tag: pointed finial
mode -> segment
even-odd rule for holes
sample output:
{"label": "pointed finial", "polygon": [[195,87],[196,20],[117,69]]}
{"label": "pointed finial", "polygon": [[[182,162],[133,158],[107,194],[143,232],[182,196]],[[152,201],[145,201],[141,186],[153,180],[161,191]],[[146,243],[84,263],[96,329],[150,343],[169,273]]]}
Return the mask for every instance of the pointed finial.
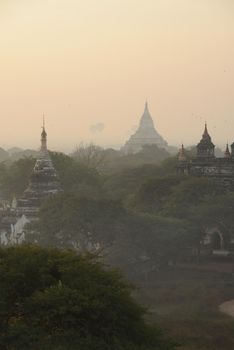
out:
{"label": "pointed finial", "polygon": [[203,135],[203,139],[205,137],[209,137],[208,129],[207,126],[207,122],[205,122],[205,127]]}
{"label": "pointed finial", "polygon": [[179,152],[179,158],[178,156],[179,161],[186,161],[186,157],[185,152],[184,145],[183,142]]}
{"label": "pointed finial", "polygon": [[145,102],[144,114],[149,114],[148,103],[147,99]]}
{"label": "pointed finial", "polygon": [[42,132],[42,136],[43,134],[46,138],[47,134],[45,128],[45,116],[43,112],[43,119]]}
{"label": "pointed finial", "polygon": [[231,154],[229,149],[229,145],[227,142],[225,153],[224,154],[225,158],[230,158]]}
{"label": "pointed finial", "polygon": [[42,126],[44,130],[45,128],[45,114],[43,112],[43,126]]}
{"label": "pointed finial", "polygon": [[47,150],[47,134],[45,130],[45,117],[43,113],[43,123],[41,135],[41,151],[46,152]]}

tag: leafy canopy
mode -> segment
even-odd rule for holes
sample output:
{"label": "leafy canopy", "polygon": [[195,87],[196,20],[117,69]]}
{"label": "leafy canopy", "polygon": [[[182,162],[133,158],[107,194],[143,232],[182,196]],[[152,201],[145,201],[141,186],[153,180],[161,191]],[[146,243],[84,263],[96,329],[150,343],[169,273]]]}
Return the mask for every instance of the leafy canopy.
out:
{"label": "leafy canopy", "polygon": [[45,249],[35,246],[22,246],[0,249],[0,346],[2,350],[34,349],[67,350],[71,349],[88,350],[160,349],[168,350],[173,348],[164,341],[158,329],[147,326],[143,319],[144,311],[131,297],[131,287],[127,285],[116,271],[108,270],[91,255],[79,256],[73,251],[61,251],[54,249]]}

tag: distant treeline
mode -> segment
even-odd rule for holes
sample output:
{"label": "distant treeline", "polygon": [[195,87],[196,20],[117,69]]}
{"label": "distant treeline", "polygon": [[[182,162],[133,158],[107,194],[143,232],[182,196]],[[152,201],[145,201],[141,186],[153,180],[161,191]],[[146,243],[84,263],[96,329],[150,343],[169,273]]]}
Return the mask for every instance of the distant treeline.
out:
{"label": "distant treeline", "polygon": [[[147,147],[137,154],[129,155],[122,155],[113,150],[104,151],[96,146],[80,147],[70,156],[60,153],[51,153],[52,160],[59,174],[64,193],[55,197],[48,199],[41,208],[39,220],[34,226],[29,228],[27,239],[32,242],[36,241],[43,245],[47,245],[65,248],[75,248],[80,251],[97,250],[112,263],[132,272],[138,273],[154,269],[160,269],[183,259],[200,259],[201,251],[207,228],[216,226],[222,231],[226,240],[225,244],[231,249],[232,233],[234,229],[233,219],[234,211],[234,193],[225,191],[212,180],[207,178],[195,178],[188,176],[180,176],[176,175],[177,156],[169,156],[166,151],[155,147]],[[1,162],[0,167],[0,189],[2,197],[11,198],[14,193],[18,198],[25,189],[35,161],[31,156],[11,163]],[[194,149],[186,153],[188,158],[193,156]]]}

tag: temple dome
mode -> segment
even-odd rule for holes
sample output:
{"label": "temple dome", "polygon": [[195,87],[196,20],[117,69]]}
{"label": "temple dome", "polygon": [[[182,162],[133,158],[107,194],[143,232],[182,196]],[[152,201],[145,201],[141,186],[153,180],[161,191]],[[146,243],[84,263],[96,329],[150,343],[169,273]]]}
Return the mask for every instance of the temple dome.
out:
{"label": "temple dome", "polygon": [[126,153],[136,153],[140,151],[143,147],[145,145],[149,145],[154,144],[158,146],[163,148],[167,147],[167,143],[163,138],[156,130],[155,128],[153,119],[149,111],[148,104],[146,101],[144,112],[140,120],[140,122],[137,130],[130,138],[126,143],[123,149]]}
{"label": "temple dome", "polygon": [[215,146],[212,142],[211,138],[208,132],[207,125],[206,123],[205,125],[205,129],[201,139],[197,146],[197,157],[211,158],[215,156],[214,153]]}

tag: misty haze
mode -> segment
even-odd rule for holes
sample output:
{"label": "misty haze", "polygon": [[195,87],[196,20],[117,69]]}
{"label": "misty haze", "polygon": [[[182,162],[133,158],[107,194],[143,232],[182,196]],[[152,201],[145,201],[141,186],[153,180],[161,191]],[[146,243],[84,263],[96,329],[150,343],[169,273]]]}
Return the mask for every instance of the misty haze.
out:
{"label": "misty haze", "polygon": [[230,0],[22,0],[1,0],[0,5],[1,83],[0,204],[0,350],[234,350],[234,345],[234,56],[234,2]]}

